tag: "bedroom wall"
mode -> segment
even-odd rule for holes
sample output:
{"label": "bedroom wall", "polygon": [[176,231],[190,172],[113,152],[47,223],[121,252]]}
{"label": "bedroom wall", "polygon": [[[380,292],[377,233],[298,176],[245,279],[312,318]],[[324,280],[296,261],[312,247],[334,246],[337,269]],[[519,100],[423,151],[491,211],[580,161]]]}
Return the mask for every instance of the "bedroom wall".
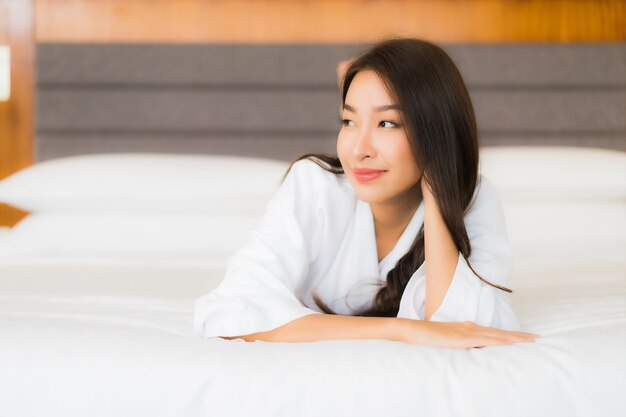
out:
{"label": "bedroom wall", "polygon": [[[37,160],[33,116],[33,69],[35,65],[35,47],[51,50],[57,45],[70,43],[75,45],[140,43],[145,44],[236,44],[259,45],[288,44],[345,45],[348,51],[350,45],[363,44],[389,34],[424,37],[445,44],[531,44],[554,43],[570,44],[621,43],[626,39],[625,1],[507,1],[503,0],[445,1],[348,0],[340,1],[273,1],[241,0],[236,2],[199,0],[0,0],[0,42],[19,46],[13,48],[13,95],[8,103],[0,104],[0,179]],[[82,149],[69,138],[61,148],[51,145],[47,154],[39,154],[43,159],[64,153],[57,149],[94,150],[88,142],[80,142]],[[14,225],[24,214],[0,205],[0,225]],[[618,81],[600,86],[614,95],[604,105],[609,107],[616,94],[623,90]],[[620,146],[614,129],[600,140],[608,147]],[[38,86],[50,99],[49,88],[63,94],[51,80]],[[42,125],[40,137],[52,131]],[[325,87],[331,90],[333,81],[327,77]],[[92,135],[92,144],[101,144],[100,140]],[[72,70],[72,62],[65,62],[66,69]],[[609,115],[618,124],[623,120]],[[151,146],[154,142],[144,141],[144,145]]]}

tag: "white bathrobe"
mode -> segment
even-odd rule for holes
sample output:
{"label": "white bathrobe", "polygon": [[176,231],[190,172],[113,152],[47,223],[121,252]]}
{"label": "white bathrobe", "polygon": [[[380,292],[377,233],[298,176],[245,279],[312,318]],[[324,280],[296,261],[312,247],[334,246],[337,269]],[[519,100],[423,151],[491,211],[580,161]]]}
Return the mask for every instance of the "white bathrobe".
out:
{"label": "white bathrobe", "polygon": [[[345,175],[335,175],[307,159],[296,162],[268,205],[262,218],[250,235],[248,242],[228,259],[228,266],[223,280],[218,287],[194,302],[194,328],[197,335],[205,337],[236,336],[272,330],[300,317],[311,314],[323,314],[311,298],[314,291],[337,314],[350,315],[372,305],[374,297],[389,272],[408,250],[424,222],[424,201],[420,205],[395,246],[379,264],[377,253],[373,217],[369,203],[359,200]],[[503,213],[497,192],[492,183],[481,175],[472,200],[464,218],[472,249],[469,261],[478,274],[495,285],[506,286],[512,267],[512,254],[506,235]],[[480,325],[520,331],[520,325],[509,303],[508,293],[484,283],[471,270],[460,252],[451,284],[441,305],[431,317],[431,321],[472,321]],[[426,268],[424,262],[410,278],[401,299],[398,317],[424,320]]]}

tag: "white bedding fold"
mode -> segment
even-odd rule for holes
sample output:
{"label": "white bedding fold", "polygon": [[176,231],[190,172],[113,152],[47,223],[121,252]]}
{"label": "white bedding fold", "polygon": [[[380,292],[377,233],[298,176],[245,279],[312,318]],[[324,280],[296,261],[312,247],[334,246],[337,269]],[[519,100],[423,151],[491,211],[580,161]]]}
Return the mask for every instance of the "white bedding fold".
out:
{"label": "white bedding fold", "polygon": [[626,284],[606,278],[611,285],[592,285],[571,287],[545,286],[542,291],[516,292],[513,301],[517,305],[523,328],[543,335],[537,342],[470,350],[438,349],[381,340],[344,340],[309,343],[283,343],[228,341],[219,338],[206,340],[192,336],[192,300],[112,296],[0,296],[0,393],[0,415],[21,416],[223,416],[313,416],[330,415],[353,416],[520,416],[539,415],[562,416],[624,416],[626,405],[623,395],[626,384]]}

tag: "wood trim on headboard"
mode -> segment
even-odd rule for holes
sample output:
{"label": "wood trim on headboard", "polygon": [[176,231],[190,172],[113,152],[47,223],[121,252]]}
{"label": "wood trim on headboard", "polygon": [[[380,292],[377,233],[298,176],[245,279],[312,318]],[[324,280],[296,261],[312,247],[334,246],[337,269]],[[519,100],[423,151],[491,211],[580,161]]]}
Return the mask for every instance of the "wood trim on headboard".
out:
{"label": "wood trim on headboard", "polygon": [[[34,162],[34,132],[33,109],[34,77],[34,49],[33,6],[31,0],[0,0],[0,13],[2,24],[0,28],[0,44],[10,45],[11,51],[11,95],[9,100],[5,102],[0,102],[0,179],[5,177]],[[0,203],[0,226],[12,226],[24,217],[27,213]]]}

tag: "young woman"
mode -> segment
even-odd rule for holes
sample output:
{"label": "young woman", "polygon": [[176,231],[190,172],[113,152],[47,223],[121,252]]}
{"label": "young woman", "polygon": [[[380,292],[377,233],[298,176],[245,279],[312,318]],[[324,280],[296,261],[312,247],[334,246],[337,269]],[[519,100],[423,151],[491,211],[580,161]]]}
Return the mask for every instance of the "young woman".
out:
{"label": "young woman", "polygon": [[424,40],[403,38],[383,40],[349,63],[340,81],[342,105],[336,155],[306,154],[294,161],[246,245],[229,259],[225,277],[217,288],[195,301],[194,329],[198,335],[228,339],[297,342],[331,339],[386,339],[431,346],[466,348],[534,341],[537,335],[521,332],[505,288],[513,261],[499,198],[494,186],[478,172],[478,146],[475,117],[468,92],[456,65],[440,47]]}

